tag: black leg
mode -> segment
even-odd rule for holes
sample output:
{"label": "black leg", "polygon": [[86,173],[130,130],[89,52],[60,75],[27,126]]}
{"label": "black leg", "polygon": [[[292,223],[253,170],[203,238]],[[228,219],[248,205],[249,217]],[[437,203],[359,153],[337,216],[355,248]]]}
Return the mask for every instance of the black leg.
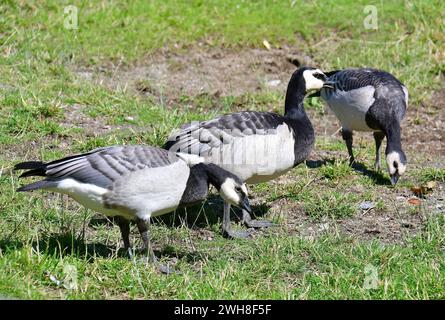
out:
{"label": "black leg", "polygon": [[146,221],[143,220],[138,218],[136,221],[137,226],[142,238],[143,244],[141,251],[142,252],[148,256],[148,262],[152,263],[159,264],[159,269],[162,273],[166,274],[170,274],[175,272],[173,269],[168,266],[164,265],[158,263],[158,260],[155,255],[151,244],[149,232],[150,218]]}
{"label": "black leg", "polygon": [[249,232],[245,231],[234,231],[231,229],[230,218],[230,209],[231,205],[229,203],[225,202],[224,203],[223,221],[222,224],[222,232],[224,237],[232,239],[237,238],[248,238],[250,234]]}
{"label": "black leg", "polygon": [[142,248],[140,250],[142,253],[147,254],[150,262],[156,262],[156,257],[154,254],[151,244],[149,234],[149,227],[150,221],[148,218],[147,222],[143,220],[138,218],[136,221],[137,226],[143,242]]}
{"label": "black leg", "polygon": [[243,209],[242,211],[243,213],[243,218],[242,222],[248,227],[251,228],[265,228],[270,227],[275,225],[270,221],[264,220],[253,220],[250,215],[247,211]]}
{"label": "black leg", "polygon": [[382,142],[385,136],[386,135],[382,132],[374,132],[373,134],[374,136],[376,148],[375,168],[375,171],[379,172],[381,168],[380,163],[380,150]]}
{"label": "black leg", "polygon": [[354,162],[355,161],[352,148],[353,142],[353,136],[352,131],[342,128],[342,137],[344,140],[346,144],[348,150],[349,158],[349,162],[351,166]]}
{"label": "black leg", "polygon": [[116,219],[121,232],[122,240],[123,238],[124,248],[127,252],[129,255],[131,259],[132,257],[132,252],[130,244],[129,236],[130,232],[130,225],[129,220],[119,216],[118,216],[114,219]]}

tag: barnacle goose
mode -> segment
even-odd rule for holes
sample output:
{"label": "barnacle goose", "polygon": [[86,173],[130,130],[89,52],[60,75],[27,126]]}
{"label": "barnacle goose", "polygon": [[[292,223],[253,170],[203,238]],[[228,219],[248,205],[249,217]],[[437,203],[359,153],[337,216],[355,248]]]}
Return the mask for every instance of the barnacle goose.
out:
{"label": "barnacle goose", "polygon": [[[206,164],[197,156],[172,154],[163,149],[148,146],[134,145],[131,146],[115,146],[100,148],[87,153],[72,156],[46,163],[38,161],[23,162],[16,165],[14,170],[27,170],[19,177],[41,176],[45,179],[20,187],[16,191],[27,191],[42,189],[66,194],[84,206],[108,216],[116,216],[118,221],[125,248],[130,254],[129,227],[130,219],[135,221],[143,241],[143,250],[148,252],[150,261],[154,262],[156,258],[151,247],[148,227],[151,217],[158,216],[173,211],[178,207],[190,205],[205,199],[208,193],[209,183],[215,187],[226,202],[241,207],[245,210],[250,211],[246,185],[233,174],[213,164]],[[161,270],[166,270],[164,266]]]}
{"label": "barnacle goose", "polygon": [[401,144],[401,131],[400,124],[405,115],[408,103],[408,90],[401,82],[388,72],[370,68],[363,68],[359,69],[347,69],[325,73],[334,84],[334,88],[323,88],[320,92],[321,98],[326,101],[342,124],[342,136],[346,143],[351,165],[354,161],[352,146],[353,141],[352,134],[353,130],[362,131],[373,131],[376,147],[375,171],[380,171],[380,149],[383,138],[387,137],[386,159],[388,171],[390,175],[392,185],[396,184],[399,178],[406,170],[407,159]]}
{"label": "barnacle goose", "polygon": [[[319,90],[324,86],[329,86],[325,74],[318,69],[309,67],[301,67],[294,72],[289,82],[286,95],[284,116],[279,114],[268,112],[245,111],[221,116],[212,120],[184,125],[180,130],[173,133],[163,147],[174,152],[180,152],[198,155],[203,157],[209,162],[214,163],[240,177],[243,181],[254,184],[271,180],[283,174],[306,159],[310,152],[314,141],[314,131],[311,123],[304,109],[303,101],[307,92],[313,90]],[[253,220],[247,211],[243,209],[243,222],[249,227],[266,227],[273,225],[268,221],[261,221]],[[229,230],[223,230],[224,235],[230,237],[245,237],[249,234],[245,232],[234,233]],[[227,217],[230,213],[230,203],[226,202],[223,209]]]}

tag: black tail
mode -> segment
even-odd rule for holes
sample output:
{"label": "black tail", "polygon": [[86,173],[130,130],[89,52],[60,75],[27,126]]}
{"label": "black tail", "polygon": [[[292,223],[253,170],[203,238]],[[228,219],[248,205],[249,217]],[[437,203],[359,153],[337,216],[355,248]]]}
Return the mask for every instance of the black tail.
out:
{"label": "black tail", "polygon": [[30,162],[25,162],[19,163],[14,166],[14,170],[30,170],[25,172],[19,177],[38,176],[46,176],[45,170],[46,166],[46,164],[42,162],[38,161],[28,161]]}
{"label": "black tail", "polygon": [[48,188],[53,187],[57,185],[57,182],[55,181],[41,180],[18,188],[16,191],[21,192],[30,191],[44,188]]}
{"label": "black tail", "polygon": [[[46,176],[45,172],[47,164],[43,162],[37,161],[31,161],[19,163],[14,166],[14,170],[28,170],[23,173],[20,177],[39,176]],[[54,181],[42,180],[21,187],[16,190],[19,192],[29,191],[33,190],[55,186],[58,183]]]}
{"label": "black tail", "polygon": [[168,150],[178,141],[174,140],[168,140],[162,147],[163,149]]}

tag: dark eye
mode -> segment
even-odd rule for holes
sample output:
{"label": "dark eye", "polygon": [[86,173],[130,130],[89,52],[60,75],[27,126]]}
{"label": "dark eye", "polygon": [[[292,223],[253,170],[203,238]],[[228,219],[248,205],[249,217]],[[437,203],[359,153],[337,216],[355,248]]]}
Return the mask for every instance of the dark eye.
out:
{"label": "dark eye", "polygon": [[394,168],[398,169],[396,168],[398,168],[398,164],[395,160],[393,163]]}
{"label": "dark eye", "polygon": [[327,77],[323,74],[319,73],[316,73],[312,75],[314,76],[314,77],[320,80],[325,80],[326,78]]}
{"label": "dark eye", "polygon": [[239,192],[237,193],[241,192],[241,187],[237,186],[235,188],[236,192]]}

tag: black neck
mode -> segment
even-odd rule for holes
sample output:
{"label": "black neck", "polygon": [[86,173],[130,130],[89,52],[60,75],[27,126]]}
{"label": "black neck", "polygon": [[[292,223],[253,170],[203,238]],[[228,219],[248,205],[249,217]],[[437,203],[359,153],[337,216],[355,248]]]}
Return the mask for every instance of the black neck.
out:
{"label": "black neck", "polygon": [[387,145],[386,152],[387,154],[393,151],[401,152],[402,151],[401,138],[401,132],[399,124],[391,126],[385,130],[387,132],[385,132],[387,139]]}
{"label": "black neck", "polygon": [[288,86],[286,94],[285,105],[285,116],[292,118],[304,117],[306,115],[303,102],[304,101],[305,93],[304,85],[296,83],[295,79],[291,79]]}
{"label": "black neck", "polygon": [[305,111],[304,106],[304,102],[305,92],[304,85],[300,85],[291,79],[286,93],[285,108],[285,113],[284,117],[290,122],[293,128],[295,133],[299,133],[304,136],[310,136],[314,134],[313,128],[311,123]]}
{"label": "black neck", "polygon": [[285,122],[292,128],[295,141],[294,150],[295,157],[294,166],[297,165],[303,161],[308,157],[315,139],[313,127],[304,109],[305,85],[301,83],[294,76],[289,83],[286,94],[285,107]]}
{"label": "black neck", "polygon": [[209,186],[209,179],[206,168],[204,164],[197,164],[190,168],[190,174],[183,194],[180,202],[180,206],[185,206],[194,204],[203,200],[207,197]]}
{"label": "black neck", "polygon": [[207,197],[209,186],[209,184],[213,185],[218,191],[228,173],[224,170],[218,166],[210,163],[206,164],[202,163],[199,163],[190,168],[190,175],[188,179],[187,184],[181,199],[180,205],[186,206],[203,200]]}

